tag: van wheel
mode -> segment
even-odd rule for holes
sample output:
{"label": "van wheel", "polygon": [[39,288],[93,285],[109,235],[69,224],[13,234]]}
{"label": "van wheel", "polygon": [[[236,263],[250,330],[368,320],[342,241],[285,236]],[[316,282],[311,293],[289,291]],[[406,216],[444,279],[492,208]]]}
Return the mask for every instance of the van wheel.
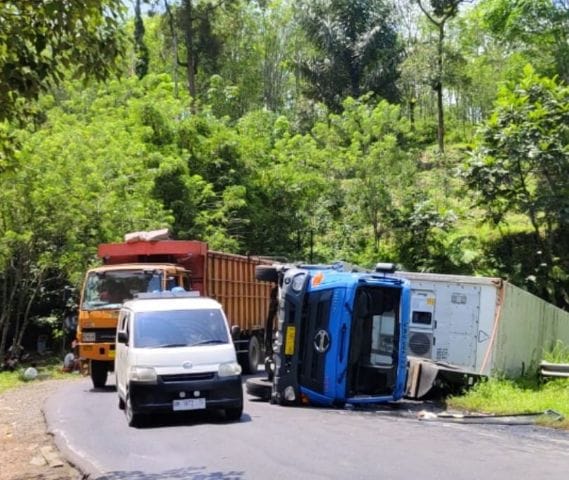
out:
{"label": "van wheel", "polygon": [[140,426],[141,420],[141,414],[137,413],[134,411],[131,399],[130,394],[127,393],[125,404],[125,414],[127,421],[128,425],[135,428]]}
{"label": "van wheel", "polygon": [[226,420],[231,421],[239,421],[242,415],[243,410],[243,406],[239,407],[233,408],[226,408],[225,411],[225,416]]}
{"label": "van wheel", "polygon": [[248,345],[248,351],[244,358],[243,365],[244,373],[257,373],[259,364],[260,350],[260,345],[259,341],[257,337],[253,335],[249,340]]}
{"label": "van wheel", "polygon": [[100,389],[104,387],[106,383],[108,370],[108,362],[92,360],[90,363],[90,374],[94,388]]}

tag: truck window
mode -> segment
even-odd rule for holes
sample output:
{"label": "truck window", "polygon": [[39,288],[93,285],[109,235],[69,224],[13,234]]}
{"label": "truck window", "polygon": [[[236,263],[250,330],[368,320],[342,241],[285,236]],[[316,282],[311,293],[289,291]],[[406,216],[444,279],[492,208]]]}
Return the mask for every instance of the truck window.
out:
{"label": "truck window", "polygon": [[394,348],[393,341],[395,330],[395,312],[385,312],[381,315],[373,315],[372,320],[372,341],[370,359],[370,364],[375,365],[393,365],[393,360],[392,356]]}
{"label": "truck window", "polygon": [[134,346],[140,348],[153,348],[174,346],[211,345],[228,343],[229,339],[225,319],[219,309],[157,311],[137,313],[135,318],[134,337]]}
{"label": "truck window", "polygon": [[161,278],[161,274],[157,273],[140,270],[114,270],[116,271],[96,272],[90,272],[86,281],[82,303],[82,308],[86,310],[92,310],[110,308],[116,308],[122,304],[125,300],[132,299],[136,293],[143,292],[151,292],[156,290],[160,290]]}

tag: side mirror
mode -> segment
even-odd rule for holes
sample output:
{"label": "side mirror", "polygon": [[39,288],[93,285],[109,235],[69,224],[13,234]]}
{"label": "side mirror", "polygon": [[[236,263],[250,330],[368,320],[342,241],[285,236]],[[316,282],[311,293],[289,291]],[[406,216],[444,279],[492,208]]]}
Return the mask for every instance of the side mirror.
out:
{"label": "side mirror", "polygon": [[117,341],[118,343],[127,344],[128,342],[128,335],[127,333],[123,331],[119,331],[117,335]]}
{"label": "side mirror", "polygon": [[241,332],[240,327],[237,325],[232,325],[231,330],[231,334],[233,339],[237,339],[239,336]]}

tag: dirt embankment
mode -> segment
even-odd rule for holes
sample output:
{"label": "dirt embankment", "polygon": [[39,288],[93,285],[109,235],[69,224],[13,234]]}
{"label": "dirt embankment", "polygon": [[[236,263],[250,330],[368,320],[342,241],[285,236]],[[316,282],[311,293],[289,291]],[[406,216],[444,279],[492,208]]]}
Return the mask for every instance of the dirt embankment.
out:
{"label": "dirt embankment", "polygon": [[82,474],[67,462],[59,453],[54,443],[53,438],[48,432],[42,409],[46,398],[63,384],[61,380],[45,380],[32,382],[19,388],[11,389],[0,394],[0,480],[77,480],[83,478]]}

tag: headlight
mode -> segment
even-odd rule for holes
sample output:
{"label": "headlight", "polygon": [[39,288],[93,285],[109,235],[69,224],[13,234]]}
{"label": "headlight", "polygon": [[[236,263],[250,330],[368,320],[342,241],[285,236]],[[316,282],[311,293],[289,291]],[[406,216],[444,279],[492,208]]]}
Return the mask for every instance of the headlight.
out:
{"label": "headlight", "polygon": [[306,275],[305,273],[301,273],[294,276],[294,277],[291,284],[291,287],[294,292],[299,293],[302,289],[305,281]]}
{"label": "headlight", "polygon": [[223,377],[235,376],[240,375],[242,370],[241,366],[237,363],[233,362],[223,363],[219,365],[218,376]]}
{"label": "headlight", "polygon": [[284,389],[284,399],[290,402],[294,402],[296,399],[296,395],[293,387],[291,386],[289,386]]}
{"label": "headlight", "polygon": [[150,367],[131,366],[129,373],[129,380],[134,381],[148,383],[156,383],[157,377],[155,369]]}
{"label": "headlight", "polygon": [[96,340],[96,333],[94,332],[83,332],[82,335],[82,341],[85,342],[95,342]]}

